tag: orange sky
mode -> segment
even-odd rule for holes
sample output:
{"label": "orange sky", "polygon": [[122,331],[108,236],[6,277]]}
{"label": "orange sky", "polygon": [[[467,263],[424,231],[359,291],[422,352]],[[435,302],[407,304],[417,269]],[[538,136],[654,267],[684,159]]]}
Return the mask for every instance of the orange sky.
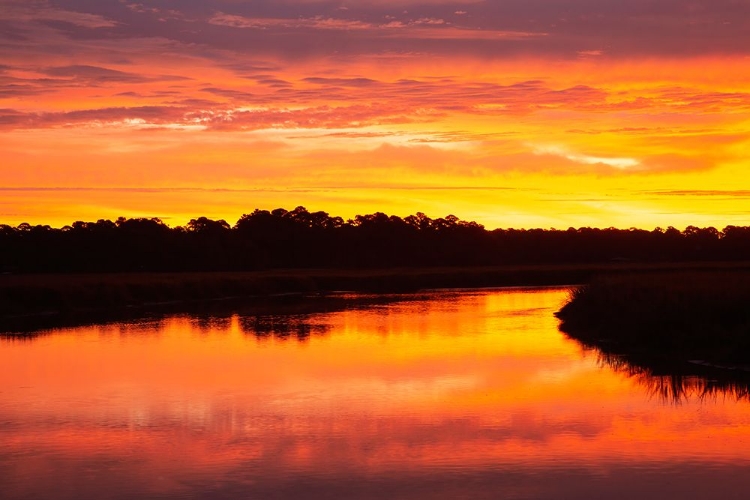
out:
{"label": "orange sky", "polygon": [[159,217],[174,226],[201,215],[233,222],[252,209],[303,206],[345,217],[380,211],[403,216],[422,211],[435,218],[451,213],[493,227],[663,227],[747,225],[750,218],[750,45],[750,4],[731,0],[599,1],[509,0],[501,3],[480,0],[358,1],[298,0],[239,2],[228,0],[172,1],[0,0],[0,223],[45,223],[58,227],[76,220],[140,216]]}

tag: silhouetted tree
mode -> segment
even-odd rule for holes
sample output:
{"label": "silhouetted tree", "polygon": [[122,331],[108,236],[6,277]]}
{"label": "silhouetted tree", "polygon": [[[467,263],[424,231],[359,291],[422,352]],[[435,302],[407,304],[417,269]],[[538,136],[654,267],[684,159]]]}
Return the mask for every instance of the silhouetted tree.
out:
{"label": "silhouetted tree", "polygon": [[523,229],[497,229],[489,231],[479,224],[460,220],[455,214],[433,219],[421,212],[402,218],[379,212],[357,216],[347,221],[322,211],[311,212],[301,205],[290,211],[279,207],[271,211],[258,209],[242,216],[233,227],[225,221],[199,217],[188,222],[185,227],[170,228],[158,218],[119,218],[114,221],[101,219],[95,222],[76,221],[60,229],[26,223],[16,226],[0,225],[0,270],[17,272],[231,270],[295,267],[378,267],[507,264],[551,264],[624,261],[645,262],[676,262],[696,260],[744,260],[750,256],[750,227],[728,226],[721,230],[688,226],[683,232],[671,227],[649,231],[633,228],[622,230],[613,228]]}

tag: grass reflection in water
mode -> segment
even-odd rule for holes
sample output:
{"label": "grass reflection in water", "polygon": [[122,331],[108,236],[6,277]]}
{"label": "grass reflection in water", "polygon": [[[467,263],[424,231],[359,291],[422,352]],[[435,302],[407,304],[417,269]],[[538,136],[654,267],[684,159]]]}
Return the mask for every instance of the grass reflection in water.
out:
{"label": "grass reflection in water", "polygon": [[702,271],[623,274],[602,276],[587,285],[572,290],[569,301],[556,314],[562,321],[559,329],[588,349],[595,349],[602,364],[635,379],[653,394],[674,403],[693,398],[730,397],[747,400],[750,386],[750,296],[750,276],[747,272]]}
{"label": "grass reflection in water", "polygon": [[594,353],[599,365],[630,378],[647,391],[650,395],[668,403],[678,404],[694,400],[703,401],[727,398],[738,400],[750,400],[750,372],[742,370],[699,365],[694,363],[667,361],[654,355],[634,354],[624,354],[612,350],[604,344],[597,344],[578,340],[585,351]]}

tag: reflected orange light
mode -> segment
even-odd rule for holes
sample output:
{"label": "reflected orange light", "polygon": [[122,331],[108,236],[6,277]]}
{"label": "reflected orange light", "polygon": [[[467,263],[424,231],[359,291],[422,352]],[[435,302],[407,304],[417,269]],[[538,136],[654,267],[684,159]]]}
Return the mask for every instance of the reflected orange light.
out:
{"label": "reflected orange light", "polygon": [[[538,471],[563,464],[606,469],[623,466],[650,467],[660,463],[689,460],[710,463],[749,462],[750,418],[748,403],[725,400],[689,401],[677,408],[650,397],[635,381],[597,366],[594,356],[582,357],[579,347],[559,334],[552,314],[566,297],[565,290],[535,292],[501,292],[452,295],[440,301],[403,302],[380,308],[329,313],[310,317],[308,322],[330,325],[329,332],[303,343],[275,338],[259,339],[244,331],[236,315],[210,327],[185,318],[171,318],[162,323],[88,328],[59,332],[30,341],[6,341],[0,346],[2,419],[19,425],[5,432],[4,453],[95,457],[104,445],[113,459],[132,453],[170,479],[207,470],[219,478],[243,463],[275,463],[271,475],[291,471],[356,470],[364,474],[382,474],[445,467],[467,470],[522,466]],[[28,462],[20,460],[16,473],[23,475]]]}

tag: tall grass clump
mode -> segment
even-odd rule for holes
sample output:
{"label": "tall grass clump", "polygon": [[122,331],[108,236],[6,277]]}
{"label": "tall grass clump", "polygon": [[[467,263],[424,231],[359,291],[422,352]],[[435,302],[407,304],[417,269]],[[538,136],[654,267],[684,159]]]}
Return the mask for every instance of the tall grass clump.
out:
{"label": "tall grass clump", "polygon": [[692,271],[627,274],[606,276],[595,279],[588,285],[573,290],[569,300],[556,315],[562,320],[560,328],[570,336],[589,344],[606,345],[608,350],[631,354],[637,353],[674,359],[697,359],[738,363],[750,363],[750,272]]}

